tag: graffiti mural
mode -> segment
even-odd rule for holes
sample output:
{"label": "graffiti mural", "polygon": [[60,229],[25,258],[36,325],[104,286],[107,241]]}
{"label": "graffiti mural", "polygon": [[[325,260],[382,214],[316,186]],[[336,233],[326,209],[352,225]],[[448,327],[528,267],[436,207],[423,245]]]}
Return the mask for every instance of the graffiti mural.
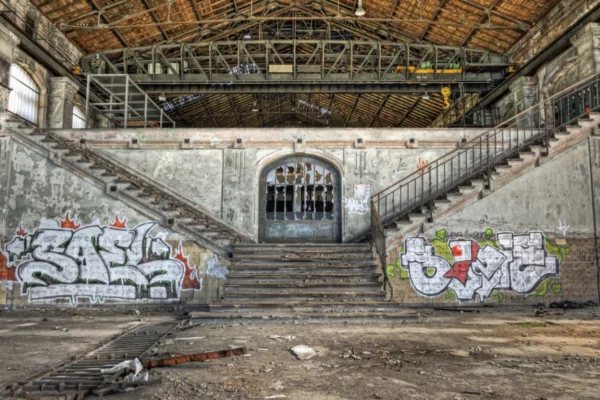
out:
{"label": "graffiti mural", "polygon": [[163,232],[153,236],[149,234],[158,223],[154,222],[141,223],[132,229],[127,229],[127,219],[115,217],[115,221],[108,226],[102,226],[98,223],[84,226],[68,212],[56,227],[50,227],[46,224],[33,232],[26,232],[21,225],[14,238],[5,246],[4,255],[7,259],[7,268],[12,270],[21,286],[21,295],[28,295],[30,301],[64,298],[70,299],[72,305],[77,305],[79,298],[88,298],[92,304],[103,303],[105,299],[126,300],[178,300],[182,290],[202,290],[202,282],[195,267],[191,267],[183,254],[181,243],[174,256],[171,247],[162,239],[167,235]]}
{"label": "graffiti mural", "polygon": [[386,267],[387,276],[396,277],[396,269],[400,269],[399,278],[408,280],[415,291],[424,297],[433,297],[445,294],[447,299],[453,296],[459,301],[475,301],[478,297],[481,302],[496,296],[500,302],[504,297],[499,291],[509,291],[525,295],[545,295],[549,287],[554,293],[558,293],[563,289],[560,283],[550,283],[550,279],[559,277],[559,265],[562,260],[562,254],[567,254],[571,250],[567,247],[560,248],[547,242],[543,233],[535,232],[517,235],[509,232],[496,234],[495,240],[492,229],[486,230],[487,238],[481,241],[459,238],[447,239],[445,230],[438,231],[434,240],[430,244],[424,237],[413,237],[407,238],[396,265],[392,264]]}
{"label": "graffiti mural", "polygon": [[345,198],[344,203],[349,215],[367,215],[370,211],[370,203],[371,189],[369,184],[361,184],[357,185],[354,185],[353,192],[353,197]]}

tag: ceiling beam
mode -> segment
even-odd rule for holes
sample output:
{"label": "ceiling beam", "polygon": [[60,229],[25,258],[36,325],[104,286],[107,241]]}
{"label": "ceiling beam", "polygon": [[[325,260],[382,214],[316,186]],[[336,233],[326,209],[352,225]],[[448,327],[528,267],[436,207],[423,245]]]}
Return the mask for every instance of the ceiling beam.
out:
{"label": "ceiling beam", "polygon": [[231,97],[231,95],[227,95],[229,102],[231,108],[234,114],[238,124],[241,128],[242,125],[239,117],[235,106]]}
{"label": "ceiling beam", "polygon": [[[465,45],[471,38],[477,30],[478,29],[472,28],[465,38],[464,38],[460,44],[461,47]],[[489,10],[491,11],[492,10],[498,5],[501,0],[494,0],[494,1],[490,6]],[[479,24],[484,23],[488,15],[484,14],[478,21]]]}
{"label": "ceiling beam", "polygon": [[348,123],[352,116],[355,110],[359,99],[361,95],[359,94],[358,93],[355,97],[355,99],[352,107],[346,119],[344,124],[344,128],[347,127]]}
{"label": "ceiling beam", "polygon": [[390,94],[388,94],[383,97],[379,107],[377,111],[374,115],[371,121],[368,126],[368,127],[372,127],[373,124],[378,117],[381,112],[383,108],[387,102],[390,96]]}
{"label": "ceiling beam", "polygon": [[448,0],[442,0],[439,7],[436,11],[431,20],[433,22],[429,24],[428,24],[423,32],[420,37],[420,40],[423,40],[429,31],[429,30],[433,24],[435,22],[442,11],[443,8]]}
{"label": "ceiling beam", "polygon": [[[149,12],[151,17],[155,23],[158,23],[159,21],[154,11],[153,12],[148,2],[148,0],[142,0],[142,2],[146,8]],[[169,40],[169,37],[164,29],[161,25],[157,25],[161,33],[165,40]]]}
{"label": "ceiling beam", "polygon": [[413,103],[407,110],[403,115],[400,120],[396,125],[396,127],[400,127],[405,120],[407,119],[414,109],[415,109],[422,99],[422,97],[417,97]]}
{"label": "ceiling beam", "polygon": [[[125,47],[130,47],[130,45],[126,40],[116,28],[110,28],[110,30],[119,40]],[[92,5],[96,12],[98,12],[102,9],[96,4],[95,0],[89,0],[90,4]],[[102,13],[100,15],[103,21],[107,24],[111,24],[110,20]]]}

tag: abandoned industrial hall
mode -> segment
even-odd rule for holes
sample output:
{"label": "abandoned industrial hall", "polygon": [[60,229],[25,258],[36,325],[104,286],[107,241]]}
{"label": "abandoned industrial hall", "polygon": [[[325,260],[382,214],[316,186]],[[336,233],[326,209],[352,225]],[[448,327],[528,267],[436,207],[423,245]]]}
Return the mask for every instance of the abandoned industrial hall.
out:
{"label": "abandoned industrial hall", "polygon": [[0,398],[213,399],[598,399],[600,373],[600,0],[0,0],[0,371]]}

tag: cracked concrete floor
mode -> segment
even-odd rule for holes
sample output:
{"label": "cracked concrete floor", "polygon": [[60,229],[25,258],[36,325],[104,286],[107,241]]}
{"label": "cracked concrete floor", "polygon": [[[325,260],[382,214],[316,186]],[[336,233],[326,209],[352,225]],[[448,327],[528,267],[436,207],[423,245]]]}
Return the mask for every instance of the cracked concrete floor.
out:
{"label": "cracked concrete floor", "polygon": [[[162,384],[106,397],[112,399],[300,399],[333,400],[356,399],[600,399],[600,309],[596,307],[574,310],[547,310],[542,317],[536,317],[534,308],[498,308],[482,308],[478,314],[418,309],[421,318],[407,323],[317,324],[206,325],[175,333],[158,350],[176,353],[192,353],[245,345],[249,351],[246,356],[153,369],[151,379],[162,377]],[[172,320],[181,313],[142,310],[139,316],[121,311],[76,309],[63,311],[0,312],[0,383],[4,386],[16,379],[23,378],[93,346],[144,318],[154,323]],[[299,344],[309,345],[318,353],[309,360],[297,361],[288,349]]]}

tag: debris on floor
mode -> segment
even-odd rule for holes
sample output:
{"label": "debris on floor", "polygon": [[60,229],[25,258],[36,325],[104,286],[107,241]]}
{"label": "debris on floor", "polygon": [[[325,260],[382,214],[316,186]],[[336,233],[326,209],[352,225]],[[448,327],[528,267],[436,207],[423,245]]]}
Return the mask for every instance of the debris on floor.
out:
{"label": "debris on floor", "polygon": [[316,355],[316,352],[311,348],[305,345],[298,345],[293,347],[289,350],[300,360],[307,360],[311,358]]}

